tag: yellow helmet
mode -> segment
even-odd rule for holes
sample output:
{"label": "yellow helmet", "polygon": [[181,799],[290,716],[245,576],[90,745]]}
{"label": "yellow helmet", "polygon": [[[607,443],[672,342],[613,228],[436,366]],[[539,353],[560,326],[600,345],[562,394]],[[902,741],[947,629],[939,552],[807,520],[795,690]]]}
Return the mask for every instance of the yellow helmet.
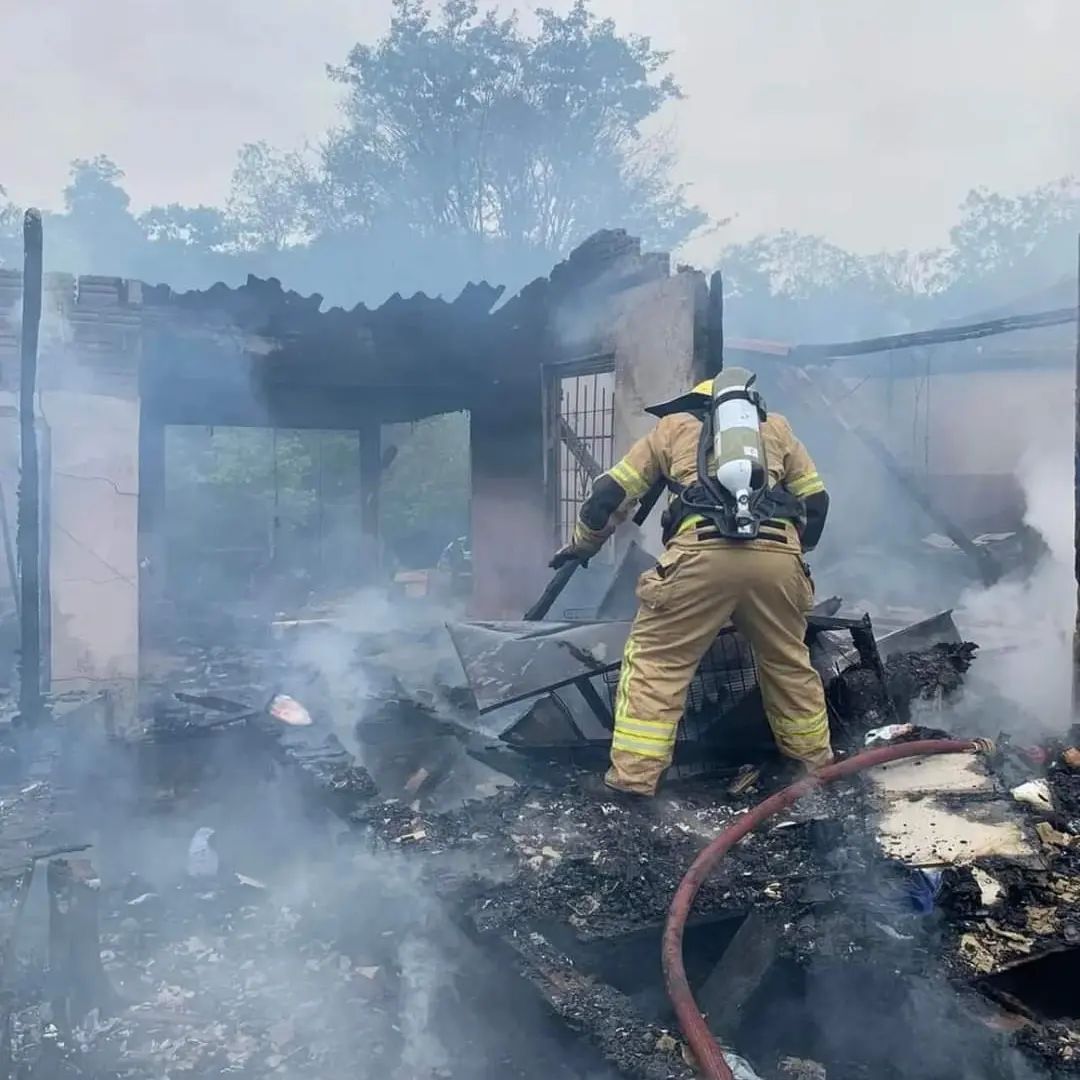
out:
{"label": "yellow helmet", "polygon": [[650,415],[660,417],[681,412],[697,412],[706,408],[712,399],[713,389],[713,378],[698,383],[691,391],[668,401],[647,407],[644,411]]}

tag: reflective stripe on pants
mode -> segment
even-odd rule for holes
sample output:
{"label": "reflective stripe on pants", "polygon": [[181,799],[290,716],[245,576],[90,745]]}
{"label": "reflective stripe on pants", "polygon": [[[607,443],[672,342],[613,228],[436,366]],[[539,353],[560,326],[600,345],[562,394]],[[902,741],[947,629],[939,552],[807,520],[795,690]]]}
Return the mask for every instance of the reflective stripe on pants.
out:
{"label": "reflective stripe on pants", "polygon": [[689,685],[707,650],[725,625],[732,621],[753,648],[765,712],[781,753],[817,765],[830,754],[827,714],[821,681],[811,665],[805,644],[806,614],[813,601],[812,587],[797,553],[718,541],[702,541],[690,533],[675,538],[654,569],[643,574],[638,584],[639,609],[625,648],[617,698],[609,782],[620,788],[652,795],[670,761]]}

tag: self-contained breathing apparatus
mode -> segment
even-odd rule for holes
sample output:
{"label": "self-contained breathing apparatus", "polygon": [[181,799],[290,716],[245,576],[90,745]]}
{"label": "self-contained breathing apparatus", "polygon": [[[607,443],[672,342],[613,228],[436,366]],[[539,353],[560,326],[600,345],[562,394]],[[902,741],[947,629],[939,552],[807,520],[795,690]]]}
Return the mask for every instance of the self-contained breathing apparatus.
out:
{"label": "self-contained breathing apparatus", "polygon": [[681,399],[674,411],[687,411],[701,419],[702,428],[698,446],[696,482],[684,486],[668,482],[675,495],[663,519],[665,544],[689,516],[697,516],[714,526],[719,537],[736,540],[769,539],[761,533],[761,526],[773,523],[782,531],[784,522],[793,521],[798,529],[805,517],[802,502],[781,486],[770,487],[766,449],[760,427],[768,417],[765,402],[753,385],[757,376],[743,368],[732,367],[714,377],[709,398],[697,391],[688,399]]}

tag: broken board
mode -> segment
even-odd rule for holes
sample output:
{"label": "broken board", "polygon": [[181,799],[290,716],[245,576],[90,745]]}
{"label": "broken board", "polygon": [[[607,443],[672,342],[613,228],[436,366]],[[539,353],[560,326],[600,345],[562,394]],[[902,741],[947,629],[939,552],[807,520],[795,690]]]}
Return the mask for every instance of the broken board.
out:
{"label": "broken board", "polygon": [[447,627],[481,714],[574,683],[580,679],[602,674],[619,666],[630,627],[629,621],[588,623],[510,622],[474,623],[450,623]]}
{"label": "broken board", "polygon": [[878,841],[885,854],[913,866],[966,865],[985,857],[1009,858],[1025,864],[1039,861],[1037,854],[1023,827],[1023,819],[1010,799],[995,795],[995,788],[982,760],[975,755],[959,754],[907,760],[879,767],[868,773],[884,804],[878,827]]}

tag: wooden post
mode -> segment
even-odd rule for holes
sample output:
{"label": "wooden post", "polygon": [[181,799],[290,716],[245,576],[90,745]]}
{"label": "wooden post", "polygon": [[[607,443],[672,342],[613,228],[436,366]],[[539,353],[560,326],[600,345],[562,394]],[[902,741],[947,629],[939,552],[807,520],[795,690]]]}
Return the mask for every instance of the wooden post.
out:
{"label": "wooden post", "polygon": [[1075,574],[1077,586],[1077,608],[1073,644],[1073,715],[1075,720],[1080,710],[1080,237],[1078,238],[1077,283],[1077,329],[1074,448],[1074,548]]}
{"label": "wooden post", "polygon": [[20,623],[20,718],[30,724],[39,719],[41,708],[40,516],[39,495],[40,482],[35,419],[35,399],[38,341],[42,302],[43,236],[40,212],[30,208],[24,217],[24,271],[23,276],[19,415],[21,472],[18,505],[17,545],[19,561],[21,598]]}
{"label": "wooden post", "polygon": [[89,859],[54,859],[47,866],[47,888],[49,899],[49,962],[50,992],[54,1021],[62,1032],[70,1031],[95,1007],[105,1012],[116,1004],[116,995],[104,970],[100,954],[99,906],[100,881]]}
{"label": "wooden post", "polygon": [[4,881],[0,888],[4,910],[3,923],[3,939],[0,943],[0,1080],[12,1080],[15,1074],[12,1046],[12,1014],[15,1002],[15,994],[12,987],[16,977],[15,970],[16,941],[23,912],[32,882],[35,864],[30,860],[22,871]]}

